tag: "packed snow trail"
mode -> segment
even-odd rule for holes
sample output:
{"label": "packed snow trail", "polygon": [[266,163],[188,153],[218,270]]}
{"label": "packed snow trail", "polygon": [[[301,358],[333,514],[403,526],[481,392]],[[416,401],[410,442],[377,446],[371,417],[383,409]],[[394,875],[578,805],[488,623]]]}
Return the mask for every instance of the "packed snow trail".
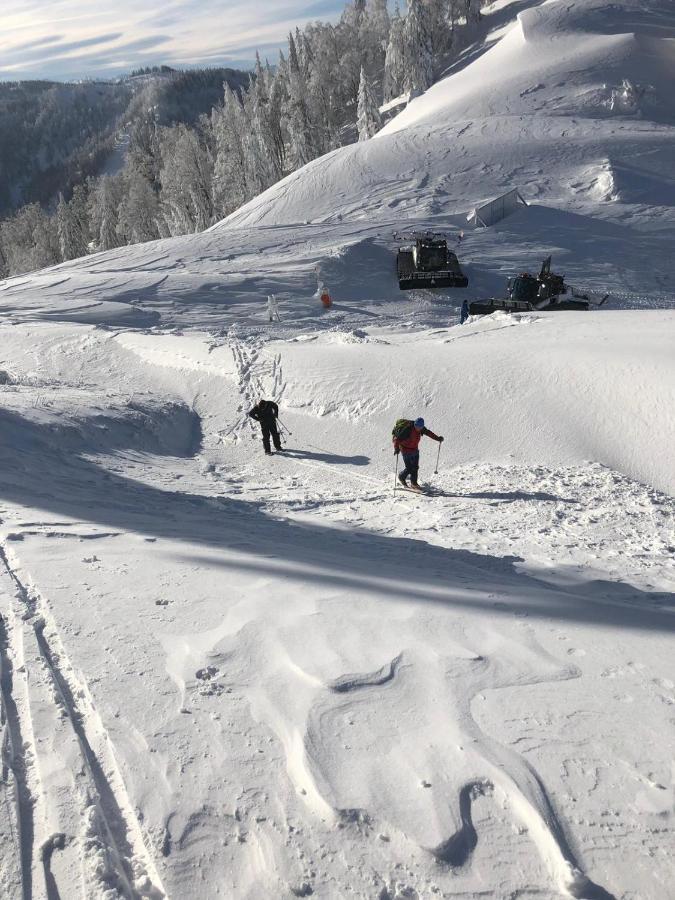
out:
{"label": "packed snow trail", "polygon": [[[131,900],[157,900],[165,896],[159,876],[144,847],[141,829],[129,804],[114,754],[86,687],[77,678],[67,658],[48,607],[33,588],[26,587],[10,560],[11,552],[5,542],[0,550],[0,560],[16,591],[12,646],[3,623],[3,662],[11,666],[11,656],[19,660],[28,684],[21,715],[11,693],[11,680],[6,678],[3,708],[9,707],[11,751],[10,763],[15,780],[17,835],[21,854],[22,898],[62,896],[71,890],[70,873],[65,878],[57,856],[63,851],[74,857],[68,863],[79,868],[87,897],[108,893]],[[44,719],[40,684],[46,673],[50,698],[62,723],[58,727],[63,767],[70,765],[71,788],[68,804],[79,799],[77,836],[47,826],[75,826],[71,812],[64,804],[48,771],[41,771],[47,759],[42,746],[47,735],[34,736],[34,716]],[[79,750],[76,759],[62,749],[74,740]],[[63,731],[64,719],[73,732]],[[19,746],[22,730],[26,736]]]}
{"label": "packed snow trail", "polygon": [[0,883],[10,892],[21,898],[30,898],[32,894],[32,870],[33,814],[30,792],[27,783],[23,736],[14,693],[14,665],[9,651],[10,635],[6,615],[6,606],[4,601],[0,618],[0,709],[2,777],[0,786],[4,815],[0,840],[3,854],[0,864]]}

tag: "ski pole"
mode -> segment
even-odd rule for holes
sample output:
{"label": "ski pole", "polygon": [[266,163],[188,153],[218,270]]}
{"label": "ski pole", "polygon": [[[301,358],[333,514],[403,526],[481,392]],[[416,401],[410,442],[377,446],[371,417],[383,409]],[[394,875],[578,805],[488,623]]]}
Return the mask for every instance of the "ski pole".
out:
{"label": "ski pole", "polygon": [[442,445],[439,441],[439,445],[438,449],[436,466],[434,472],[434,474],[438,474],[438,467],[440,455],[441,447]]}
{"label": "ski pole", "polygon": [[278,417],[277,420],[285,432],[290,436],[292,436],[292,434],[284,424]]}
{"label": "ski pole", "polygon": [[394,470],[394,480],[393,489],[395,494],[397,488],[398,468],[398,454],[394,454],[394,463],[395,461]]}

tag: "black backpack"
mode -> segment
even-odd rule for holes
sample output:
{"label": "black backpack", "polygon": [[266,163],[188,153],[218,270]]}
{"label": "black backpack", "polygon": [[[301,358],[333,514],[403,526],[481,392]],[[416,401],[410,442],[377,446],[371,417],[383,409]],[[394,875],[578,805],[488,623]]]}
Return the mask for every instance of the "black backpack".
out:
{"label": "black backpack", "polygon": [[392,433],[393,438],[400,440],[406,440],[410,435],[414,426],[414,421],[406,419],[398,419],[395,424]]}

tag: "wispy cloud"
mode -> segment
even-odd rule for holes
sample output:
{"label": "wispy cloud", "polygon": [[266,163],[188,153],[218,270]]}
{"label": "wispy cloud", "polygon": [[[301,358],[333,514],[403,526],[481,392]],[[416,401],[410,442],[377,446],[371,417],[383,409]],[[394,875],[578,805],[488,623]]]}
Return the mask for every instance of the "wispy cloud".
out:
{"label": "wispy cloud", "polygon": [[3,52],[2,58],[4,66],[8,68],[24,66],[37,61],[43,61],[47,63],[65,56],[72,57],[78,57],[83,49],[94,46],[100,46],[117,42],[122,35],[121,31],[96,36],[74,41],[63,41],[62,38],[44,43],[32,47],[14,48]]}
{"label": "wispy cloud", "polygon": [[162,63],[170,65],[249,65],[257,47],[272,59],[284,44],[288,31],[315,18],[336,19],[344,7],[344,0],[257,0],[155,0],[140,3],[136,0],[119,0],[104,7],[94,7],[90,0],[3,0],[0,15],[0,79],[41,78],[75,78],[116,75],[137,67]]}

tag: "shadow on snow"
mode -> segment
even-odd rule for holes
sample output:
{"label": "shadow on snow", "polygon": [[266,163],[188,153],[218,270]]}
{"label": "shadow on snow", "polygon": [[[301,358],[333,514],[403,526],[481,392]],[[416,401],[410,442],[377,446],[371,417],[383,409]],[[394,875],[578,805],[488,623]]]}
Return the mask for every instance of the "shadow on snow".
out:
{"label": "shadow on snow", "polygon": [[[518,557],[498,557],[436,546],[414,539],[382,535],[364,530],[343,530],[319,524],[273,519],[259,503],[224,497],[212,497],[157,488],[109,471],[83,455],[84,444],[78,447],[72,438],[72,425],[40,424],[5,409],[0,412],[0,497],[11,502],[112,529],[184,543],[189,560],[233,572],[248,573],[364,594],[377,594],[385,600],[429,602],[462,612],[469,610],[496,615],[511,614],[631,629],[675,631],[675,594],[649,593],[626,584],[597,580],[562,588],[513,570]],[[111,440],[119,450],[119,434],[110,433]],[[183,451],[187,457],[192,453],[188,444]]]}

